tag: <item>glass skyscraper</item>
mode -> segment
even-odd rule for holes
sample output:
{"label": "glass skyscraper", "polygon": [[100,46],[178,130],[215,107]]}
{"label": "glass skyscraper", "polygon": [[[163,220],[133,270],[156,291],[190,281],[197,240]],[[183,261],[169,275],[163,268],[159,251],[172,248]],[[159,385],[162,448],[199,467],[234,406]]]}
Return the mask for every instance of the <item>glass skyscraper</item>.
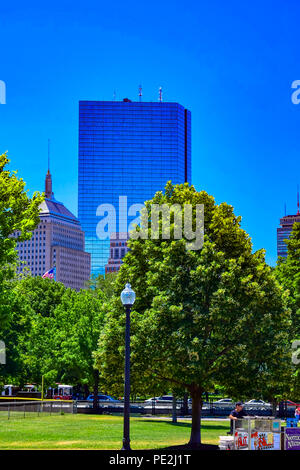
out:
{"label": "glass skyscraper", "polygon": [[[86,251],[91,253],[93,274],[104,274],[107,261],[111,254],[109,237],[105,240],[99,235],[103,228],[102,223],[109,210],[108,204],[115,208],[116,224],[104,229],[114,233],[127,232],[127,222],[129,223],[139,215],[132,204],[143,204],[145,200],[151,199],[157,190],[163,190],[167,181],[171,180],[173,184],[191,182],[191,113],[178,103],[162,102],[133,102],[125,98],[123,101],[79,101],[79,161],[78,184],[78,216],[85,234]],[[119,217],[120,213],[119,208],[120,203],[125,211],[131,207],[130,213],[124,220],[124,215]]]}
{"label": "glass skyscraper", "polygon": [[288,248],[286,243],[285,240],[289,239],[293,228],[294,223],[299,222],[300,224],[300,213],[298,208],[298,213],[295,215],[287,215],[280,219],[280,223],[281,227],[277,228],[277,253],[278,257],[287,257],[288,252]]}

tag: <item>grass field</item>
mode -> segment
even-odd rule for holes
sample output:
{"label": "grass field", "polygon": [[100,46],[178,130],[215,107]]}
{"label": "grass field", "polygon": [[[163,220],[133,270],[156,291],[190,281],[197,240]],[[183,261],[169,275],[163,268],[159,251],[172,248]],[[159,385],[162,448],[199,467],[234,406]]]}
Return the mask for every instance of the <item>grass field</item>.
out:
{"label": "grass field", "polygon": [[[122,442],[123,423],[122,418],[118,416],[71,415],[65,414],[30,418],[24,419],[0,420],[0,450],[15,449],[94,449],[119,450]],[[180,421],[176,424],[172,424],[170,418],[161,419],[131,418],[131,449],[154,449],[187,443],[189,439],[191,423],[190,421]],[[203,421],[202,434],[202,442],[208,444],[217,444],[219,435],[224,435],[229,429],[229,423],[224,421]]]}

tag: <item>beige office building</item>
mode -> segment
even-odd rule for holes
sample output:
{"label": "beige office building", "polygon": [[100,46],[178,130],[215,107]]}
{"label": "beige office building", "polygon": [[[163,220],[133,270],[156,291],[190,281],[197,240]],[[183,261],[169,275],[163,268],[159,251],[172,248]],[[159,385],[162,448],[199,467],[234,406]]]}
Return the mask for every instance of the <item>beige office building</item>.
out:
{"label": "beige office building", "polygon": [[[90,279],[91,263],[90,254],[85,252],[85,240],[84,233],[78,220],[62,203],[55,200],[52,190],[52,181],[50,172],[48,171],[45,184],[45,200],[40,207],[40,222],[38,226],[34,231],[31,240],[16,243],[20,262],[17,272],[21,273],[27,267],[33,276],[41,276],[56,265],[56,281],[62,282],[65,286],[78,290],[85,287],[86,281]],[[14,236],[18,236],[18,232],[15,232]]]}
{"label": "beige office building", "polygon": [[129,250],[129,247],[127,246],[128,238],[128,233],[124,233],[111,233],[110,240],[110,256],[106,265],[105,266],[105,274],[113,272],[118,272],[123,262],[123,259]]}

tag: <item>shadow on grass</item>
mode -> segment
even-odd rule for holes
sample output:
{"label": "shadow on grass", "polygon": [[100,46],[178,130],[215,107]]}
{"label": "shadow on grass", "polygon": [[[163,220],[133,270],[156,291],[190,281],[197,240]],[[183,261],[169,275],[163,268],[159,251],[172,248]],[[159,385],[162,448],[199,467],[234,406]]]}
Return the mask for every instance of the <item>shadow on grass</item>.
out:
{"label": "shadow on grass", "polygon": [[[181,422],[173,423],[172,421],[161,419],[154,419],[148,418],[150,419],[143,419],[139,420],[145,423],[151,421],[151,423],[165,423],[172,426],[178,427],[182,427],[191,428],[191,423]],[[217,430],[221,430],[230,429],[230,427],[227,422],[226,424],[222,425],[213,425],[215,424],[209,425],[205,424],[201,424],[201,429],[204,430],[212,430],[210,431]]]}
{"label": "shadow on grass", "polygon": [[151,451],[155,451],[156,453],[168,451],[176,451],[180,452],[187,451],[218,451],[219,449],[218,445],[208,444],[202,444],[195,446],[196,445],[191,445],[187,443],[187,444],[182,445],[172,446],[156,449],[148,449]]}

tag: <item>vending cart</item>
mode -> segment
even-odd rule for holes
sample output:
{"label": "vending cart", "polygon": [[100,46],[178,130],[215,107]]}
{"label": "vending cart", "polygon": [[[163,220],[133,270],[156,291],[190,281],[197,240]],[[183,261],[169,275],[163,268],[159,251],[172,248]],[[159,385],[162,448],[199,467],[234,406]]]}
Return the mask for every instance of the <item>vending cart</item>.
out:
{"label": "vending cart", "polygon": [[281,450],[281,420],[270,417],[254,417],[245,417],[241,419],[234,420],[233,424],[234,450]]}

